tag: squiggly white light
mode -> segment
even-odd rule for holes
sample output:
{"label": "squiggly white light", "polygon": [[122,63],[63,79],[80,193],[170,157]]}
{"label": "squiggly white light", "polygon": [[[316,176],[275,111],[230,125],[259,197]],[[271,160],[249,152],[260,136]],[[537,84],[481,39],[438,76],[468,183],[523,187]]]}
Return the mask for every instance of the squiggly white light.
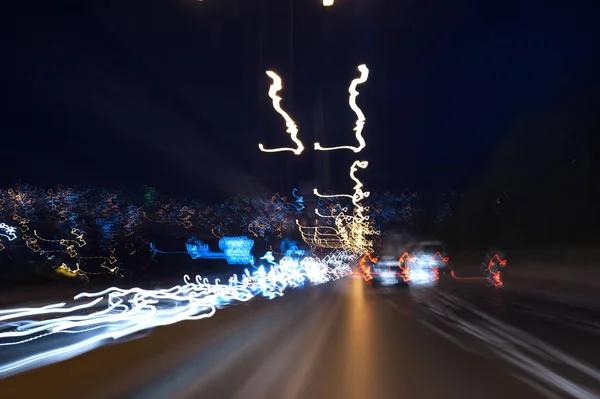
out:
{"label": "squiggly white light", "polygon": [[297,146],[297,148],[285,148],[266,149],[263,144],[259,144],[259,149],[264,152],[279,152],[288,151],[292,152],[296,155],[300,155],[304,149],[303,143],[297,138],[298,132],[297,126],[293,119],[283,110],[280,104],[282,98],[276,94],[283,88],[281,79],[274,71],[267,71],[266,74],[271,78],[273,82],[270,87],[268,95],[272,100],[273,107],[282,117],[286,121],[287,133],[289,133],[292,140]]}
{"label": "squiggly white light", "polygon": [[[110,288],[100,292],[79,294],[73,299],[84,302],[74,306],[58,303],[40,307],[0,310],[0,346],[19,345],[56,334],[81,334],[84,339],[69,345],[58,347],[0,365],[0,376],[72,357],[99,346],[108,341],[121,338],[150,328],[172,324],[185,320],[194,320],[211,317],[220,308],[232,302],[247,301],[258,294],[271,298],[281,296],[286,288],[302,286],[306,281],[318,284],[337,279],[351,273],[350,263],[354,258],[351,253],[335,252],[321,259],[309,256],[299,261],[286,256],[277,264],[269,253],[265,257],[271,265],[268,270],[262,265],[252,274],[246,269],[241,278],[234,274],[225,285],[216,280],[213,284],[199,276],[193,282],[186,274],[184,284],[165,289],[147,290],[139,288],[130,289]],[[38,318],[38,320],[24,320],[24,318]]]}
{"label": "squiggly white light", "polygon": [[322,215],[318,210],[314,210],[318,216],[333,219],[335,226],[302,226],[296,221],[301,233],[303,239],[308,245],[325,248],[338,248],[346,250],[358,255],[371,252],[373,247],[373,241],[368,237],[380,234],[369,221],[370,217],[364,213],[368,212],[368,207],[362,206],[361,201],[371,194],[362,190],[363,184],[355,175],[359,168],[364,169],[368,166],[368,161],[355,161],[350,168],[350,177],[355,183],[353,194],[334,194],[332,195],[320,194],[316,188],[313,193],[317,196],[327,198],[336,198],[341,197],[350,198],[354,206],[352,215],[346,215],[347,208],[340,208],[336,211],[332,210],[331,215]]}
{"label": "squiggly white light", "polygon": [[353,187],[355,191],[353,195],[345,194],[336,194],[332,195],[320,194],[316,188],[313,191],[315,195],[321,197],[325,198],[329,198],[344,197],[352,199],[352,202],[357,209],[362,213],[364,209],[360,203],[363,199],[369,197],[370,192],[362,192],[363,183],[357,178],[355,174],[359,169],[357,168],[366,169],[368,165],[368,161],[356,161],[351,165],[350,172],[350,178],[357,184]]}
{"label": "squiggly white light", "polygon": [[349,88],[350,97],[349,98],[349,107],[353,110],[357,117],[356,125],[354,129],[356,138],[359,144],[357,147],[351,146],[323,147],[318,142],[314,143],[314,150],[327,151],[343,149],[347,149],[357,153],[366,147],[366,143],[362,135],[362,133],[366,120],[365,116],[361,109],[357,105],[356,100],[359,94],[357,90],[357,86],[366,82],[369,75],[369,70],[365,64],[363,64],[357,67],[361,74],[360,77],[353,80]]}
{"label": "squiggly white light", "polygon": [[[4,223],[0,223],[0,239],[3,237],[7,238],[10,242],[17,238],[16,232],[16,228],[8,225]],[[0,251],[1,251],[5,249],[4,245],[0,242]]]}
{"label": "squiggly white light", "polygon": [[0,237],[4,237],[11,241],[15,240],[17,238],[16,231],[16,227],[13,227],[8,225],[4,223],[0,223]]}
{"label": "squiggly white light", "polygon": [[[355,254],[371,253],[373,248],[373,242],[367,236],[380,234],[369,221],[369,216],[364,213],[369,209],[359,203],[371,194],[362,190],[363,184],[355,175],[359,167],[365,169],[368,165],[368,161],[355,161],[352,165],[350,171],[350,177],[355,183],[353,194],[321,195],[315,187],[314,194],[318,196],[330,198],[345,197],[351,199],[354,206],[353,215],[345,215],[346,208],[342,208],[336,215],[334,211],[330,216],[323,216],[316,210],[318,216],[334,219],[335,226],[302,226],[295,220],[304,241],[313,247],[347,250]],[[325,148],[315,142],[315,149],[325,151],[341,149],[349,149],[357,153],[364,149],[366,145],[362,132],[365,122],[365,117],[362,111],[356,104],[358,93],[357,89],[358,85],[366,82],[369,75],[369,70],[365,64],[358,66],[361,75],[351,82],[349,90],[350,95],[349,104],[357,116],[355,129],[358,147],[348,146]],[[294,141],[298,131],[294,122],[281,108],[279,104],[281,99],[276,94],[282,88],[280,76],[270,71],[266,73],[274,80],[268,93],[273,101],[273,106],[276,110],[285,119],[288,130]],[[259,148],[266,152],[292,151],[297,155],[302,151],[301,144],[298,140],[299,146],[297,151],[288,148],[265,150],[263,145],[259,143]]]}

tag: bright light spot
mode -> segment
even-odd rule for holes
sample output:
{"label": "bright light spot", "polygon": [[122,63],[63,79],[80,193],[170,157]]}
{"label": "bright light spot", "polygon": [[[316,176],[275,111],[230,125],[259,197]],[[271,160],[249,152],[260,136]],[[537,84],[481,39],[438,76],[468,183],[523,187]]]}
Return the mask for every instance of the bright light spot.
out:
{"label": "bright light spot", "polygon": [[6,225],[5,223],[0,223],[0,236],[5,237],[10,241],[14,241],[17,237],[16,232],[16,227]]}
{"label": "bright light spot", "polygon": [[254,240],[249,239],[246,237],[224,237],[219,242],[219,248],[223,251],[228,264],[252,264],[254,261],[251,251],[254,246]]}

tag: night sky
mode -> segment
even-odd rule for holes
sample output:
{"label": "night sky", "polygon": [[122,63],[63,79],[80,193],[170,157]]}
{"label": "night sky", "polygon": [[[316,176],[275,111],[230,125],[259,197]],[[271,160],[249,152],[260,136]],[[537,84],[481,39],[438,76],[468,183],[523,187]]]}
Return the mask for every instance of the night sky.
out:
{"label": "night sky", "polygon": [[[338,0],[333,8],[323,8],[318,0],[294,0],[293,13],[290,0],[176,0],[45,1],[35,1],[4,8],[6,36],[2,46],[2,108],[0,122],[3,158],[0,181],[4,188],[18,181],[44,185],[79,184],[138,190],[145,183],[176,196],[190,196],[208,200],[234,195],[280,191],[317,178],[316,160],[324,154],[312,150],[318,124],[323,123],[322,145],[354,145],[354,116],[347,103],[349,82],[359,75],[355,67],[365,62],[372,71],[368,82],[361,87],[358,102],[368,117],[364,132],[368,147],[358,157],[347,151],[331,154],[329,188],[350,191],[347,169],[356,158],[371,161],[367,172],[361,174],[367,189],[401,191],[406,187],[419,191],[433,192],[452,188],[466,190],[485,178],[493,152],[516,127],[533,120],[542,125],[564,107],[571,109],[597,99],[600,64],[596,43],[600,36],[596,1],[556,1]],[[283,106],[296,120],[307,151],[299,158],[290,153],[264,154],[256,147],[260,141],[268,147],[290,146],[283,122],[270,106],[268,68],[278,72],[284,80]]]}

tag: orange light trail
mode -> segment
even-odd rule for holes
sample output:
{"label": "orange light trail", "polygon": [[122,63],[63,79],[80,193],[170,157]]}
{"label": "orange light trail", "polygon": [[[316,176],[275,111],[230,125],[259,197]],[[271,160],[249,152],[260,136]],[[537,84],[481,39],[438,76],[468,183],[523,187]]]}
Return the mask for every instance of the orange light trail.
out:
{"label": "orange light trail", "polygon": [[455,272],[451,270],[451,275],[454,279],[459,280],[467,280],[465,281],[474,280],[487,280],[491,282],[495,287],[499,287],[505,285],[501,279],[501,270],[494,272],[491,268],[496,260],[497,260],[500,266],[505,266],[508,261],[505,259],[501,259],[499,255],[496,254],[489,260],[486,271],[491,275],[487,277],[483,276],[472,276],[462,277],[456,276]]}

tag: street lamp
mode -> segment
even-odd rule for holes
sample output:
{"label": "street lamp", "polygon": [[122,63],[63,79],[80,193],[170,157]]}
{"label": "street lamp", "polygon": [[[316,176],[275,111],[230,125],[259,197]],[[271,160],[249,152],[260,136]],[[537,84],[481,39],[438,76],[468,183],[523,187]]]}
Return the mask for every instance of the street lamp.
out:
{"label": "street lamp", "polygon": [[327,7],[329,6],[333,6],[334,2],[334,0],[323,0],[323,6]]}

